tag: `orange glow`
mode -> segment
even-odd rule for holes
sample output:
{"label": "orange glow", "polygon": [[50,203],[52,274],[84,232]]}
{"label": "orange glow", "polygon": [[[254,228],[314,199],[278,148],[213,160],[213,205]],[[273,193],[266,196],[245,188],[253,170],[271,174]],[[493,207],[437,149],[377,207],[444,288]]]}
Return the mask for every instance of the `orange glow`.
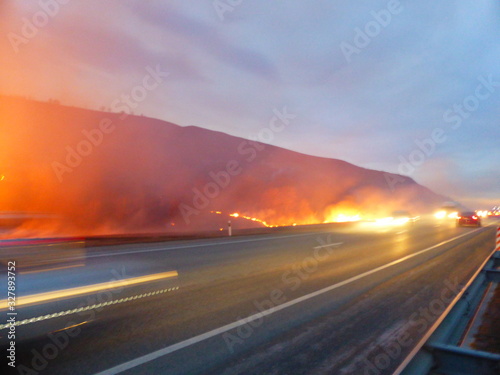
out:
{"label": "orange glow", "polygon": [[[147,155],[148,162],[139,161],[130,153],[120,149],[123,142],[135,136],[131,133],[119,132],[102,135],[102,139],[97,139],[100,143],[89,151],[82,147],[84,156],[74,157],[79,144],[90,144],[83,131],[94,131],[105,118],[117,128],[120,120],[118,115],[110,114],[103,118],[103,113],[80,110],[56,104],[31,101],[13,97],[0,96],[0,130],[2,135],[0,142],[0,239],[19,238],[101,235],[144,232],[149,233],[165,232],[165,228],[177,229],[182,222],[176,221],[175,227],[169,223],[178,217],[164,215],[172,205],[165,197],[172,195],[167,182],[154,182],[145,188],[145,181],[154,181],[151,156]],[[25,218],[8,222],[1,216],[19,212]],[[55,162],[65,166],[66,171],[60,179],[54,168]],[[72,163],[67,162],[69,148],[73,156]],[[151,207],[156,207],[156,213],[152,213]]]}
{"label": "orange glow", "polygon": [[334,222],[352,222],[359,221],[361,220],[361,216],[359,214],[353,215],[338,214],[335,216],[331,217],[325,221],[325,223]]}
{"label": "orange glow", "polygon": [[436,212],[434,215],[436,219],[442,219],[446,217],[446,211],[443,210]]}

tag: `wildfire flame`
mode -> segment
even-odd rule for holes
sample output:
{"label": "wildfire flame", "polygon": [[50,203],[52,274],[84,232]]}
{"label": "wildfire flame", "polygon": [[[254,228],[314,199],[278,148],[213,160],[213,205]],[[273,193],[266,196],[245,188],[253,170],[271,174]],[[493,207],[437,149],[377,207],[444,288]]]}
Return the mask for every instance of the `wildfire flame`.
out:
{"label": "wildfire flame", "polygon": [[348,202],[342,202],[339,204],[329,206],[325,211],[325,218],[324,223],[339,222],[351,222],[360,221],[362,218],[361,214],[356,206],[352,203],[347,201]]}
{"label": "wildfire flame", "polygon": [[262,224],[267,227],[274,227],[283,226],[281,225],[277,225],[269,224],[265,221],[257,218],[248,216],[238,213],[233,213],[228,216],[236,218],[241,218],[255,222],[258,222]]}

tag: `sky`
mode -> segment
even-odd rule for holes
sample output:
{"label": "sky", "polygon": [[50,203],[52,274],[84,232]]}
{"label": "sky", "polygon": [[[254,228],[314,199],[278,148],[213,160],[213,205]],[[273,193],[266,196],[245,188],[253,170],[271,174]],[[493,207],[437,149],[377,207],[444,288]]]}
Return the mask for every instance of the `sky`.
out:
{"label": "sky", "polygon": [[[500,63],[500,3],[496,0],[430,1],[350,1],[252,0],[86,1],[64,0],[10,1],[0,2],[0,93],[25,96],[39,100],[56,99],[65,104],[88,108],[130,112],[169,121],[182,126],[194,125],[249,139],[255,139],[307,154],[344,160],[363,167],[407,175],[438,193],[445,194],[472,208],[485,208],[500,203]],[[284,129],[267,138],[276,112],[289,114],[289,120]]]}

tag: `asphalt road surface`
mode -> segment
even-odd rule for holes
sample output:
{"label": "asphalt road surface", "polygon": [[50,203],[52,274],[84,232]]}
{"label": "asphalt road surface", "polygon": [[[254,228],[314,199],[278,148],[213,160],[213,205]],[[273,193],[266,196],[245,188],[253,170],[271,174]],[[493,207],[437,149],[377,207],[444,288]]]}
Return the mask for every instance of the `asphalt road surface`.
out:
{"label": "asphalt road surface", "polygon": [[[15,274],[15,329],[8,324],[7,269],[8,261],[16,261],[16,253],[2,252],[0,319],[1,361],[6,373],[21,374],[316,374],[391,374],[493,249],[496,223],[488,222],[481,228],[455,228],[453,224],[428,219],[411,224],[388,226],[365,223],[290,229],[263,235],[100,247],[66,251],[51,245],[35,246],[29,250],[58,260],[27,269],[24,259],[18,259]],[[11,340],[7,337],[12,331],[15,335],[15,367],[8,366]]]}

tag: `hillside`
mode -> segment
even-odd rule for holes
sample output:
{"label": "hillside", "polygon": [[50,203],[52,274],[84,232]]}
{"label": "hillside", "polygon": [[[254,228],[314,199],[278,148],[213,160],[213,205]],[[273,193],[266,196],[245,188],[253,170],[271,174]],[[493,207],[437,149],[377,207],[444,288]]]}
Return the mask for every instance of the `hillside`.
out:
{"label": "hillside", "polygon": [[[418,184],[410,178],[358,167],[340,160],[315,157],[193,126],[183,127],[167,122],[140,116],[127,116],[9,97],[0,96],[1,162],[0,201],[1,211],[44,213],[58,216],[59,220],[49,220],[41,228],[39,223],[24,223],[24,229],[42,233],[65,232],[84,234],[153,231],[194,231],[218,228],[221,222],[212,211],[220,211],[225,222],[229,213],[235,212],[275,225],[305,224],[336,220],[344,216],[376,217],[397,209],[404,209],[416,213],[429,211],[447,199]],[[251,220],[237,220],[238,225],[258,225]]]}

